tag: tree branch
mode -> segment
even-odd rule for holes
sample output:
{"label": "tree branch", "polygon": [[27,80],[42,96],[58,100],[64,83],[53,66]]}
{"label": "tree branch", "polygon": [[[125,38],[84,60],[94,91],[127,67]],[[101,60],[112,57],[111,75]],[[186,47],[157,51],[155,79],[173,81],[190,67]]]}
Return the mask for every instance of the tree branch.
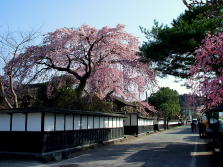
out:
{"label": "tree branch", "polygon": [[48,64],[44,62],[39,62],[36,64],[44,65],[53,69],[55,69],[59,71],[67,72],[73,75],[79,80],[81,80],[82,77],[79,75],[74,71],[69,68],[65,68],[56,66],[53,62],[51,58],[47,57],[44,58],[48,60],[49,60],[51,64]]}
{"label": "tree branch", "polygon": [[188,4],[186,0],[182,0],[182,1],[186,7],[190,10],[191,10],[191,6]]}
{"label": "tree branch", "polygon": [[67,56],[66,54],[66,56],[68,60],[67,70],[68,69],[70,69],[71,63],[71,59],[68,54]]}
{"label": "tree branch", "polygon": [[5,101],[9,108],[13,108],[13,107],[9,101],[8,101],[5,91],[4,87],[1,76],[0,77],[0,87],[4,101]]}
{"label": "tree branch", "polygon": [[10,90],[13,96],[15,105],[15,109],[16,108],[20,107],[18,105],[18,99],[16,94],[14,90],[13,83],[12,73],[11,72],[8,74],[10,83],[9,84]]}

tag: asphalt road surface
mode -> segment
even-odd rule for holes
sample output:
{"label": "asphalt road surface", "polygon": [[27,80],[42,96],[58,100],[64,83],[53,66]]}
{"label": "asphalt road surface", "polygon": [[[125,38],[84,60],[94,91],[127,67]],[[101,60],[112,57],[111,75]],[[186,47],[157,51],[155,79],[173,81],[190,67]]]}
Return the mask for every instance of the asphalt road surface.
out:
{"label": "asphalt road surface", "polygon": [[169,130],[160,132],[124,141],[120,143],[96,148],[91,150],[81,152],[81,154],[77,155],[73,158],[65,160],[58,162],[53,162],[45,164],[36,161],[8,160],[0,160],[0,166],[21,167],[29,166],[32,167],[213,167],[217,166],[217,160],[212,151],[209,150],[204,140],[199,138],[198,134],[195,132],[191,132],[190,126],[185,126],[183,127],[176,128]]}

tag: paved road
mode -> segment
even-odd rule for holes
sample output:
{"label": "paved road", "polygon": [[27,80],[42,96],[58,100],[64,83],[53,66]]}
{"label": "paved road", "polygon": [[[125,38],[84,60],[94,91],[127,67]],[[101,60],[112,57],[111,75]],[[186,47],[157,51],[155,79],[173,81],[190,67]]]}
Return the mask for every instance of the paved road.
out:
{"label": "paved road", "polygon": [[39,162],[11,161],[0,161],[0,166],[8,166],[12,167],[15,166],[50,167],[58,167],[63,166],[70,167],[74,166],[85,167],[213,167],[217,165],[212,161],[215,161],[211,151],[208,151],[207,145],[204,141],[199,138],[197,133],[192,133],[189,127],[182,127],[160,132],[130,140],[119,143],[114,145],[110,145],[101,147],[87,151],[85,151],[81,154],[71,159],[65,160],[57,163],[41,164]]}

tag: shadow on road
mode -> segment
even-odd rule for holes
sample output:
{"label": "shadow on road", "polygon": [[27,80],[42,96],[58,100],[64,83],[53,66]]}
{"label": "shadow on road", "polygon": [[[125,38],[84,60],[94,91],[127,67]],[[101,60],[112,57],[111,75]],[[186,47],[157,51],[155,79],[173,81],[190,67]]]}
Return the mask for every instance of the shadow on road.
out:
{"label": "shadow on road", "polygon": [[192,132],[189,126],[186,128],[182,128],[184,129],[180,128],[180,130],[176,131],[166,132],[166,134],[197,134],[198,132],[198,130],[197,130],[194,132]]}
{"label": "shadow on road", "polygon": [[[144,163],[143,166],[146,167],[146,166],[155,167],[169,166],[174,167],[188,167],[189,163],[191,160],[191,156],[190,154],[193,149],[194,146],[192,144],[172,143],[157,143],[157,145],[152,147],[149,148],[151,149],[142,150],[132,155],[125,159],[127,163],[134,162],[142,162]],[[161,147],[159,146],[165,145],[165,147]]]}
{"label": "shadow on road", "polygon": [[[131,155],[123,159],[127,163],[134,163],[138,162],[144,165],[140,166],[147,167],[145,166],[154,167],[186,167],[190,166],[192,156],[196,156],[197,164],[202,164],[196,167],[212,167],[213,163],[212,160],[214,159],[212,154],[205,154],[206,149],[199,151],[197,155],[193,155],[194,144],[182,143],[173,143],[159,142],[155,144],[148,143],[132,144],[119,145],[115,145],[111,147],[106,148],[102,151],[98,150],[93,152],[93,156],[90,151],[81,158],[76,160],[72,159],[65,162],[70,163],[74,162],[77,163],[89,163],[97,161],[116,161],[121,157],[125,157],[125,155]],[[201,144],[197,147],[202,148],[206,148],[206,144]]]}

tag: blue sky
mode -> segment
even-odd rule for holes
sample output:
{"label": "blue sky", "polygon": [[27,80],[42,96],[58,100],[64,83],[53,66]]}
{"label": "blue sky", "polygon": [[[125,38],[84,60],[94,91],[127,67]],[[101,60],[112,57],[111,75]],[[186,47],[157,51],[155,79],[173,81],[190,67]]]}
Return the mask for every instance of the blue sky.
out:
{"label": "blue sky", "polygon": [[[41,31],[42,33],[46,33],[62,27],[78,27],[83,24],[88,24],[97,28],[105,26],[115,27],[118,24],[125,24],[128,32],[140,38],[141,42],[146,39],[139,29],[139,25],[150,29],[152,27],[154,19],[161,23],[170,24],[172,20],[184,12],[185,8],[181,0],[0,0],[0,33],[3,33],[7,31],[29,31],[33,29]],[[173,83],[174,77],[170,77],[165,79],[159,79],[159,86],[168,86],[173,89],[176,89],[180,94],[188,92],[185,88],[181,87],[179,83]]]}

